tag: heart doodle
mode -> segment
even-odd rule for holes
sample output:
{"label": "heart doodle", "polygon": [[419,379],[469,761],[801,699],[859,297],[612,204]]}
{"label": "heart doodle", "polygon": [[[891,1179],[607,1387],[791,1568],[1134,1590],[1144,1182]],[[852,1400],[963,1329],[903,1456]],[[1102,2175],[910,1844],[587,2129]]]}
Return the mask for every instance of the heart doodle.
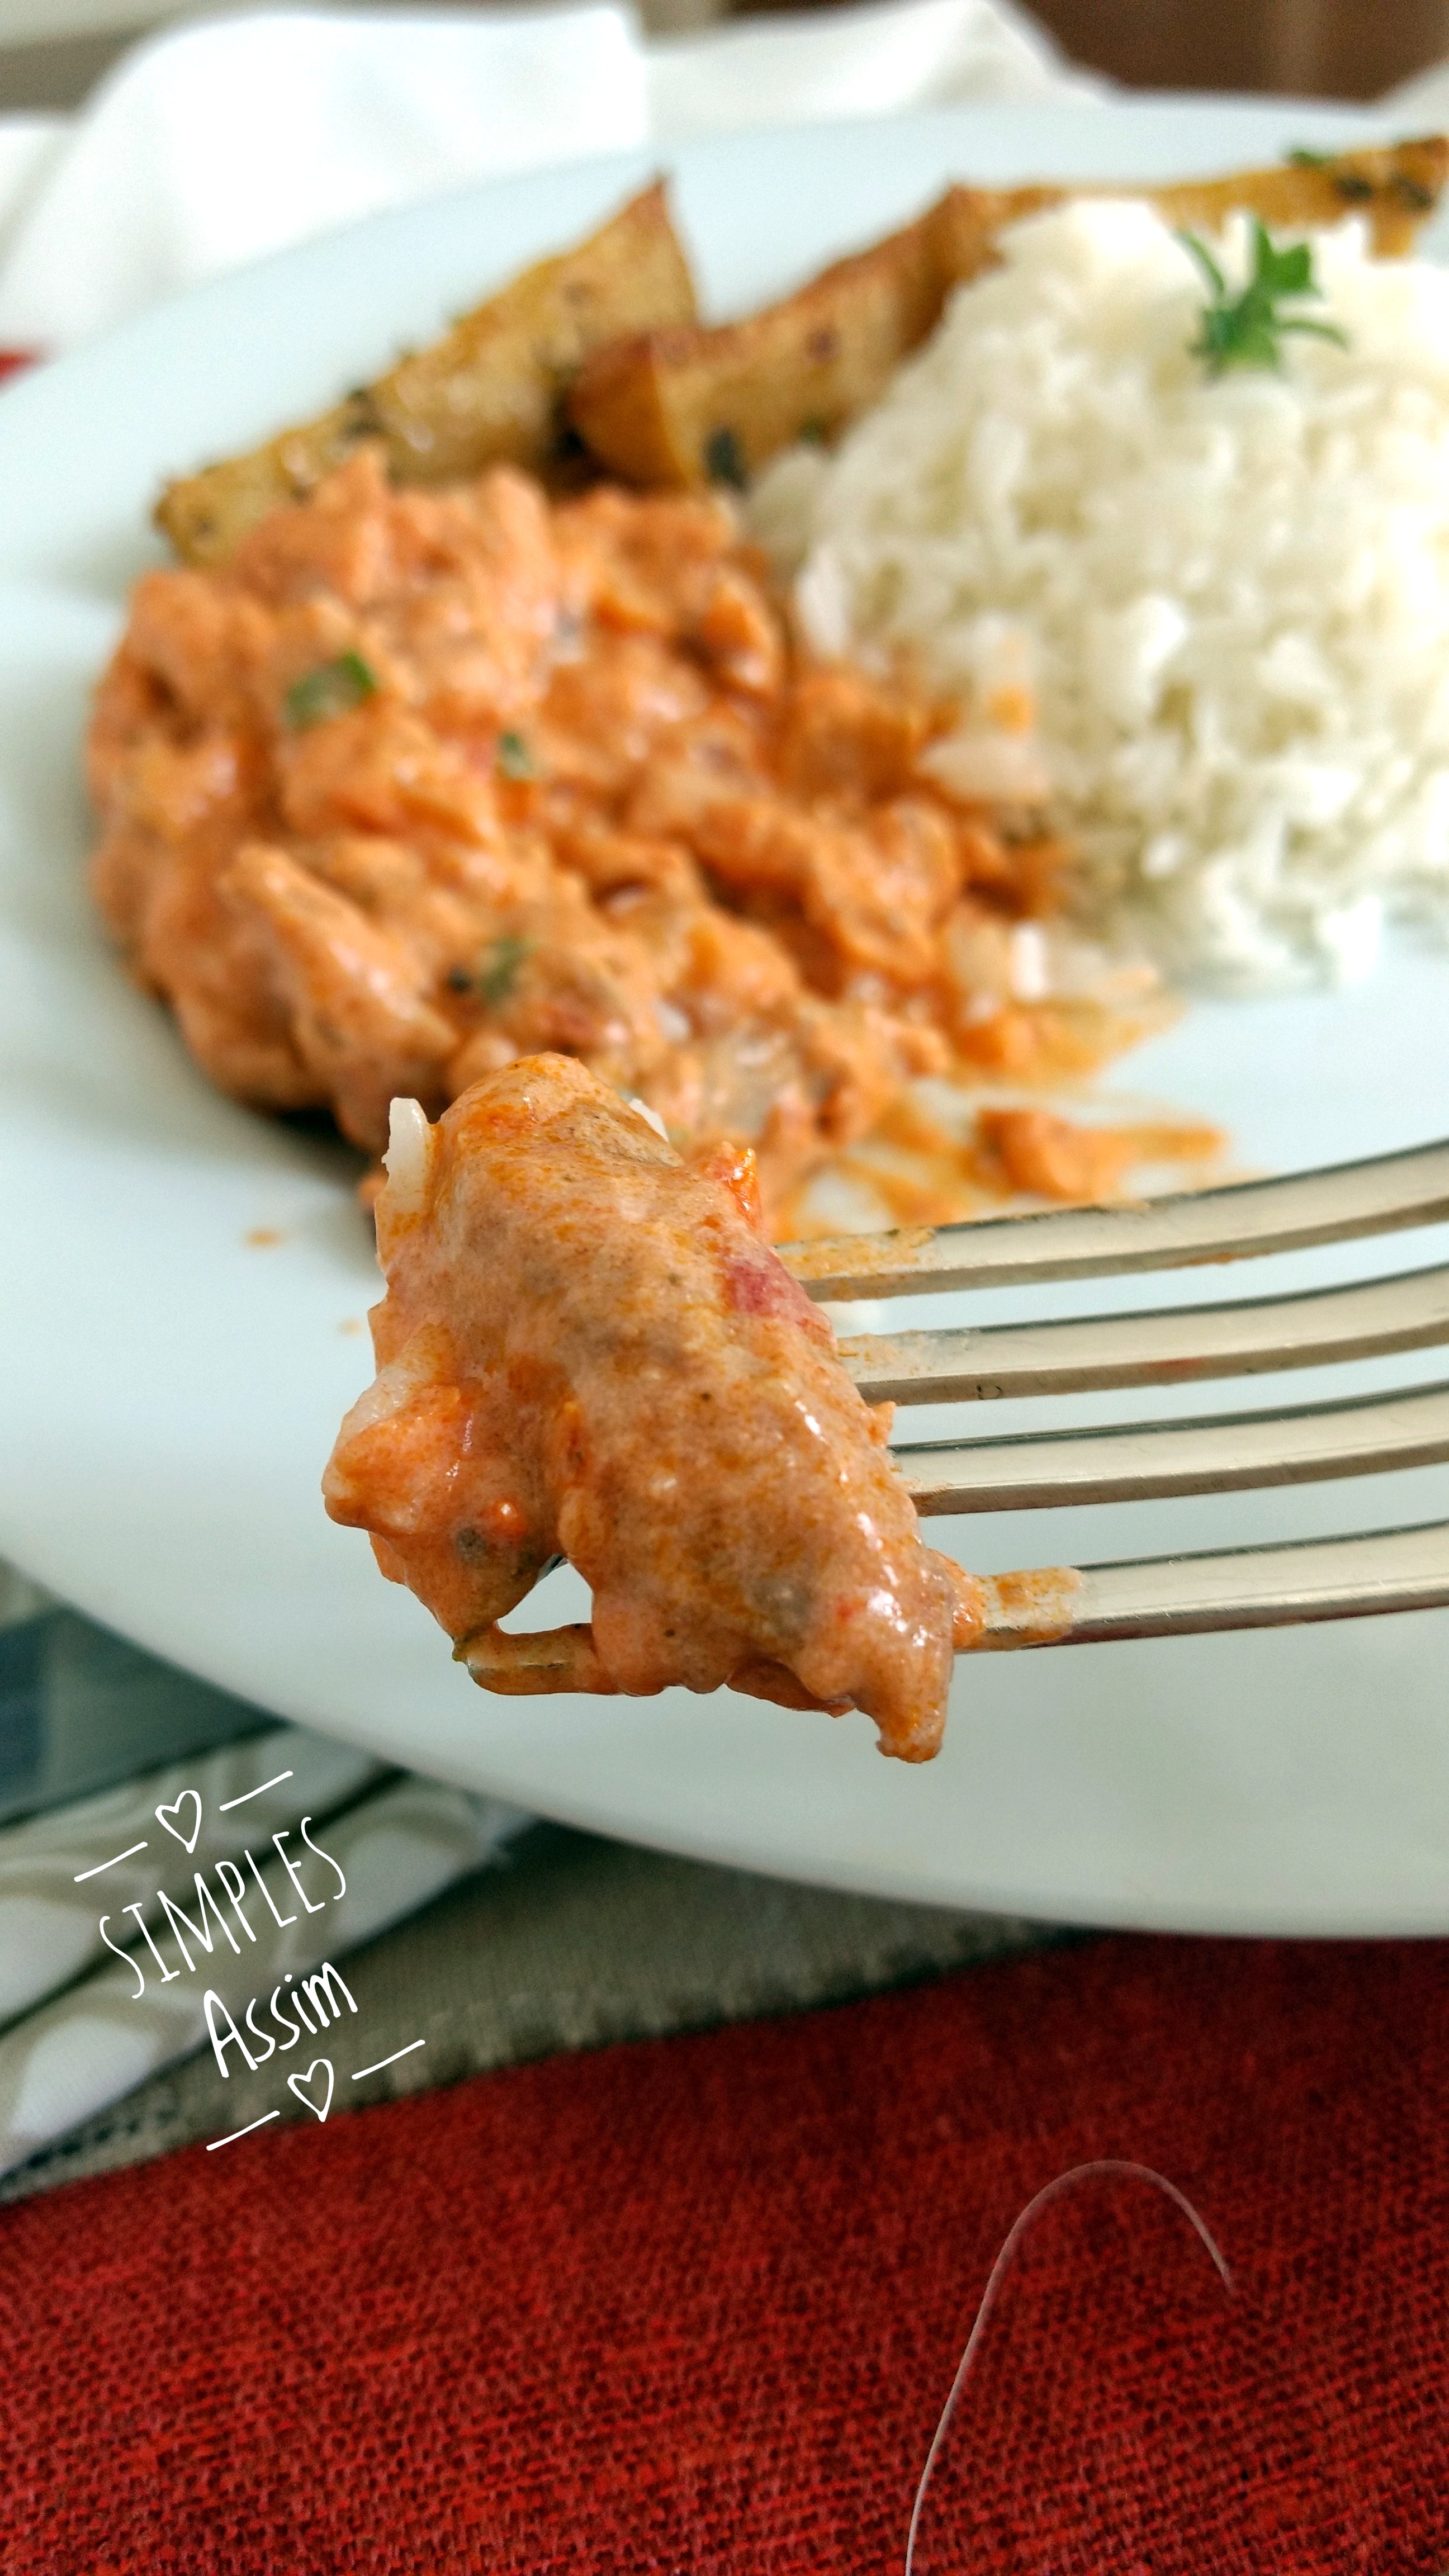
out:
{"label": "heart doodle", "polygon": [[[330,2109],[334,2086],[334,2071],[331,2061],[324,2059],[313,2060],[304,2073],[291,2073],[287,2079],[289,2089],[321,2121],[325,2121]],[[320,2109],[311,2097],[310,2086],[319,2069],[325,2074],[325,2093]]]}
{"label": "heart doodle", "polygon": [[[174,1802],[159,1805],[154,1812],[159,1823],[183,1845],[189,1855],[194,1851],[201,1828],[202,1804],[199,1794],[193,1789],[181,1793]],[[179,1823],[173,1821],[189,1802],[193,1812],[189,1836]]]}

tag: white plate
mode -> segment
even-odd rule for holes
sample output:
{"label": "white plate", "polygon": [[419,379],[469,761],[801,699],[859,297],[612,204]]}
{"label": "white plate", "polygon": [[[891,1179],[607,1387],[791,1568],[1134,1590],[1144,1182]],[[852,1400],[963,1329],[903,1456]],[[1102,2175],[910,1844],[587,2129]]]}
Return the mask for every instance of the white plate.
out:
{"label": "white plate", "polygon": [[[1276,1634],[963,1662],[945,1753],[925,1771],[882,1762],[863,1718],[832,1724],[730,1697],[506,1702],[476,1692],[419,1606],[376,1576],[365,1541],[325,1520],[316,1487],[338,1418],[370,1371],[358,1325],[376,1282],[338,1154],[225,1104],[189,1065],[165,1016],[129,989],[106,953],[82,889],[87,822],[76,762],[87,688],[119,625],[126,583],[153,554],[143,521],[158,478],[314,408],[530,258],[581,235],[647,173],[635,154],[494,186],[342,232],[174,303],[7,392],[0,403],[0,1045],[5,1104],[0,1249],[0,1552],[143,1644],[275,1710],[543,1811],[667,1846],[856,1889],[1088,1921],[1262,1931],[1449,1931],[1449,1613]],[[716,309],[744,306],[905,216],[949,179],[1209,172],[1370,130],[1350,112],[1227,102],[1146,102],[1082,112],[988,109],[708,141],[671,154],[683,218]],[[1202,1008],[1128,1066],[1132,1086],[1225,1120],[1247,1162],[1281,1169],[1449,1133],[1449,968],[1418,954],[1351,994]],[[1297,1494],[954,1523],[963,1554],[987,1569],[1383,1524],[1449,1512],[1449,1470]],[[1383,1365],[1297,1381],[1295,1400],[1393,1374]],[[1275,1284],[1324,1275],[1321,1256],[1266,1264]],[[564,1572],[539,1594],[534,1615],[551,1622],[576,1580]]]}

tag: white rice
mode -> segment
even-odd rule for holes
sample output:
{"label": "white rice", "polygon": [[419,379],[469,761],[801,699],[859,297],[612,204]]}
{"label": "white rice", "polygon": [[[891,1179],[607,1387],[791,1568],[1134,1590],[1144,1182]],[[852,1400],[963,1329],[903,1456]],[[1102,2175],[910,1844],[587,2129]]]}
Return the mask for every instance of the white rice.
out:
{"label": "white rice", "polygon": [[[1035,217],[1007,238],[1004,267],[958,293],[935,337],[832,457],[795,450],[761,478],[751,504],[754,529],[798,575],[799,611],[818,650],[913,662],[966,705],[961,731],[934,756],[959,789],[1006,800],[1047,795],[1086,861],[1089,908],[1100,923],[1146,930],[1173,969],[1236,987],[1369,971],[1386,915],[1449,927],[1449,272],[1425,261],[1373,262],[1357,221],[1310,238],[1323,300],[1290,308],[1336,322],[1349,347],[1289,337],[1282,373],[1236,370],[1214,381],[1189,353],[1207,292],[1175,235],[1145,205],[1098,201]],[[1247,273],[1247,227],[1234,224],[1217,248],[1232,281]],[[1026,689],[1036,696],[1037,732],[1020,729]]]}

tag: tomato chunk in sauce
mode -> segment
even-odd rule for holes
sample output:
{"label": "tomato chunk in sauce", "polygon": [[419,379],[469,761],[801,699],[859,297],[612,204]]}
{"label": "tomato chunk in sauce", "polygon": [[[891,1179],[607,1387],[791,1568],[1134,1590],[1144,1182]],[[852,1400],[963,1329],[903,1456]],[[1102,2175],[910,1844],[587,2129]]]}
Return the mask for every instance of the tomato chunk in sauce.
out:
{"label": "tomato chunk in sauce", "polygon": [[[332,1518],[368,1530],[383,1573],[410,1586],[446,1629],[479,1683],[506,1692],[735,1688],[794,1708],[866,1711],[886,1753],[919,1762],[939,1748],[954,1651],[980,1632],[974,1581],[921,1541],[914,1508],[886,1450],[890,1409],[866,1406],[836,1354],[832,1329],[763,1239],[749,1151],[688,1162],[604,1081],[574,1060],[547,1053],[517,1062],[472,1085],[431,1128],[415,1103],[399,1102],[376,1223],[388,1293],[371,1316],[378,1375],[343,1423],[323,1485]],[[512,1637],[497,1626],[561,1552],[592,1588],[590,1625]]]}

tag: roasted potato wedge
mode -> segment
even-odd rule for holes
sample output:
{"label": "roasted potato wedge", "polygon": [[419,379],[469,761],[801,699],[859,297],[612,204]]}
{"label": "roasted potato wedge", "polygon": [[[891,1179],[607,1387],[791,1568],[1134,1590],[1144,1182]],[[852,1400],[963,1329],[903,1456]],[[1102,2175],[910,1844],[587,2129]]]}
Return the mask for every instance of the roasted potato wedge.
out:
{"label": "roasted potato wedge", "polygon": [[951,290],[992,264],[1003,228],[1074,193],[1145,195],[1172,224],[1216,231],[1229,212],[1246,207],[1275,227],[1291,229],[1333,222],[1351,210],[1367,217],[1380,255],[1402,254],[1439,200],[1449,173],[1449,139],[1441,138],[1324,158],[1303,158],[1272,169],[1175,186],[1074,191],[1041,185],[996,192],[956,187],[914,223],[866,251],[832,266],[793,295],[748,320],[716,327],[653,329],[595,349],[572,381],[567,414],[596,462],[634,485],[682,487],[713,479],[742,482],[781,447],[804,436],[831,437],[877,398],[894,369],[931,331]]}
{"label": "roasted potato wedge", "polygon": [[595,350],[576,379],[568,403],[569,418],[592,455],[609,470],[640,486],[678,485],[707,480],[742,482],[774,450],[803,436],[828,437],[876,399],[903,356],[928,335],[944,300],[936,231],[939,209],[933,209],[903,230],[824,271],[792,296],[747,320],[711,329],[652,330]]}
{"label": "roasted potato wedge", "polygon": [[456,324],[444,337],[308,424],[286,430],[260,448],[169,485],[156,508],[156,521],[188,562],[213,565],[228,556],[244,532],[278,503],[304,494],[367,438],[383,441],[392,475],[402,483],[428,484],[463,478],[503,460],[546,470],[559,454],[562,391],[590,349],[640,329],[690,323],[696,310],[692,278],[660,182],[639,196],[579,247],[536,265]]}

